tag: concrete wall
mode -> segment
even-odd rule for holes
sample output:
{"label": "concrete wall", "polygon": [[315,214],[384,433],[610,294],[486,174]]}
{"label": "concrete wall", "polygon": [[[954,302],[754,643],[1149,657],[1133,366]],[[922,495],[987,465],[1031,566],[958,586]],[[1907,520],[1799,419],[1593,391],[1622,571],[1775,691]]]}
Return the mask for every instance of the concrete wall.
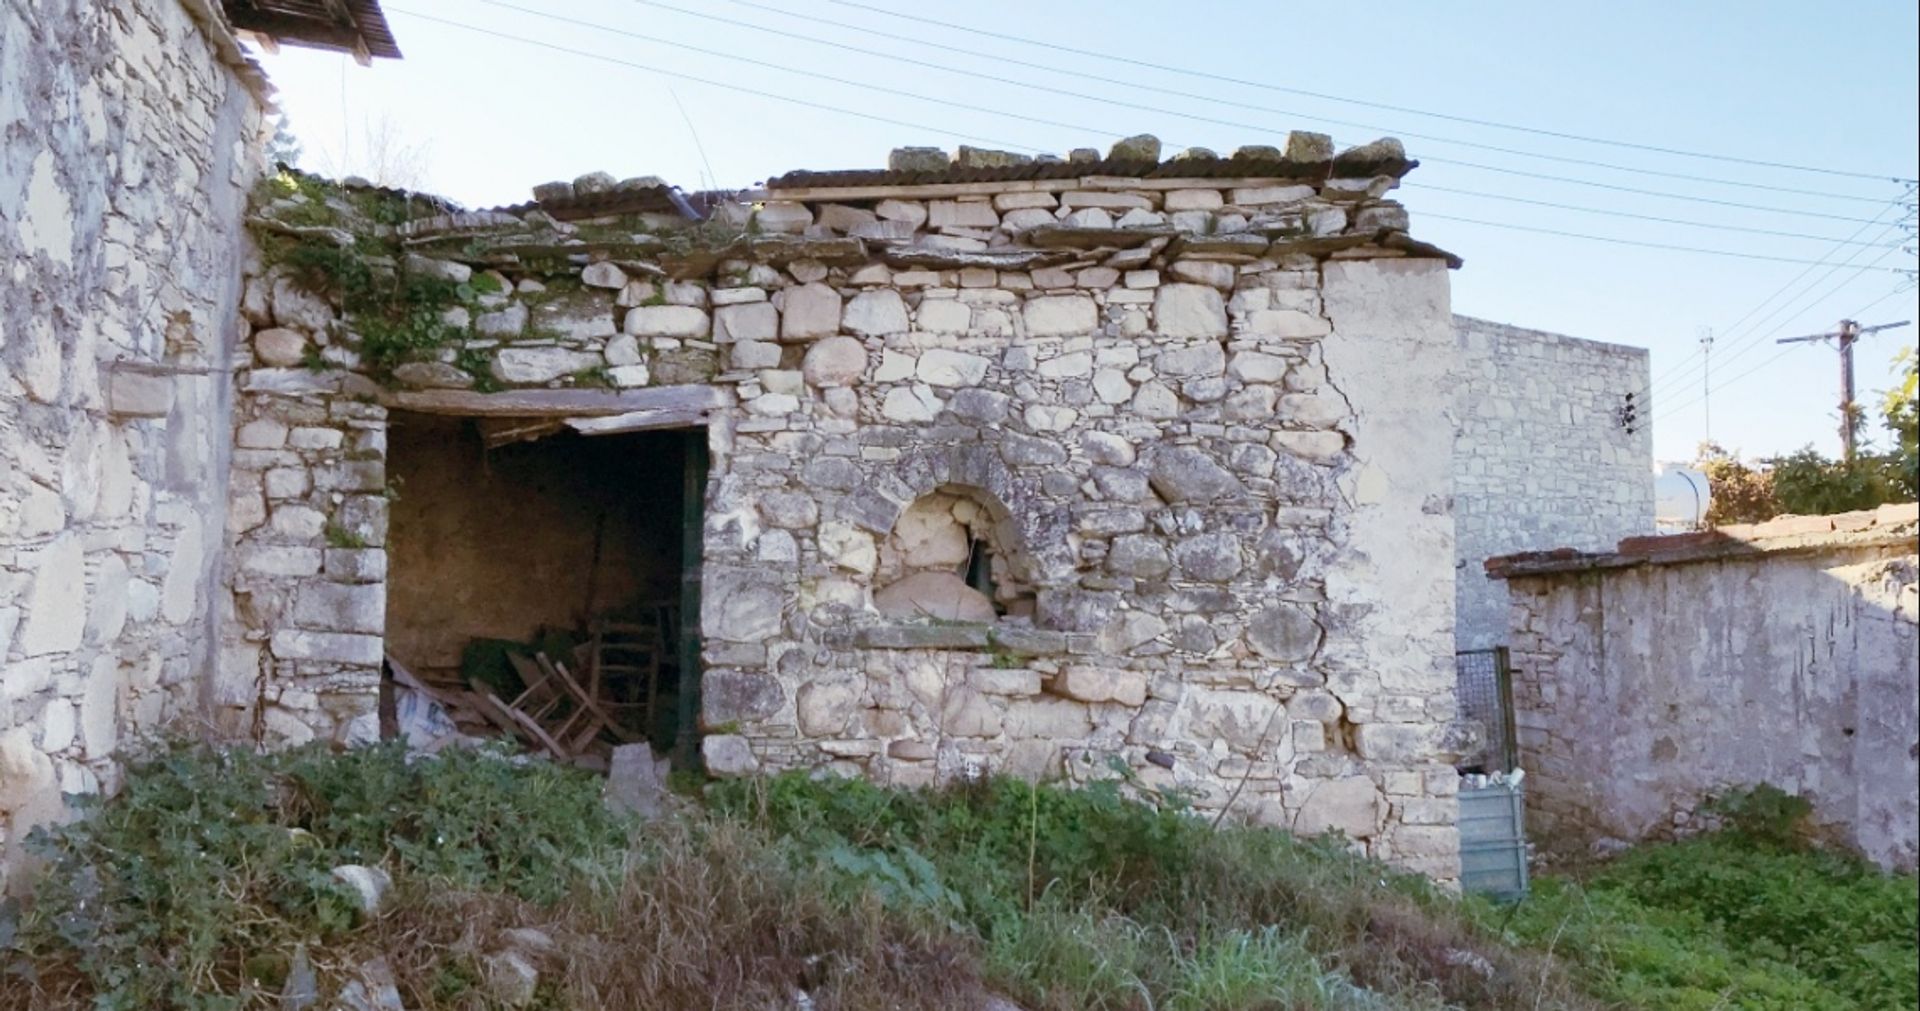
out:
{"label": "concrete wall", "polygon": [[1632,430],[1619,419],[1628,394],[1643,400],[1650,375],[1648,351],[1457,316],[1452,319],[1462,359],[1455,408],[1458,430],[1453,460],[1458,569],[1456,633],[1460,649],[1485,649],[1505,642],[1508,594],[1503,584],[1486,576],[1481,563],[1493,556],[1544,548],[1606,549],[1622,538],[1654,532],[1651,427],[1646,405],[1640,403]]}
{"label": "concrete wall", "polygon": [[[1913,868],[1920,806],[1920,684],[1914,510],[1909,506],[1832,518],[1828,531],[1804,532],[1827,518],[1799,518],[1659,541],[1699,538],[1707,546],[1691,552],[1653,543],[1638,546],[1646,557],[1632,564],[1561,562],[1562,570],[1512,577],[1512,648],[1521,762],[1528,772],[1529,814],[1536,836],[1551,845],[1575,849],[1601,839],[1633,840],[1683,833],[1702,824],[1698,802],[1724,788],[1767,782],[1813,799],[1816,817],[1879,863]],[[1758,552],[1728,556],[1727,539],[1752,543]]]}
{"label": "concrete wall", "polygon": [[[1284,179],[1185,179],[1164,173],[1150,182],[1062,178],[932,194],[839,187],[830,199],[761,194],[719,208],[696,236],[654,211],[566,224],[536,213],[448,215],[409,224],[411,270],[482,283],[447,344],[386,370],[365,366],[352,319],[275,267],[249,282],[246,311],[260,326],[240,391],[235,474],[235,613],[220,679],[229,723],[264,722],[273,736],[353,738],[370,710],[383,634],[354,607],[302,606],[303,595],[369,602],[386,591],[387,514],[371,501],[387,477],[388,410],[430,403],[455,411],[566,396],[706,426],[712,463],[705,501],[702,713],[707,766],[719,774],[811,767],[918,785],[982,770],[1082,780],[1109,776],[1115,759],[1149,783],[1192,790],[1198,803],[1313,833],[1337,828],[1375,855],[1446,878],[1455,877],[1452,667],[1449,383],[1455,364],[1445,254],[1407,241],[1392,178],[1365,170],[1309,186]],[[997,600],[972,595],[954,575],[972,540],[992,546]],[[569,195],[622,193],[599,175],[541,192]],[[353,528],[351,551],[325,543],[326,526]]]}
{"label": "concrete wall", "polygon": [[62,814],[61,793],[112,789],[122,749],[169,721],[199,719],[203,673],[210,669],[230,427],[226,367],[238,340],[236,313],[246,195],[260,168],[258,78],[220,28],[206,29],[180,0],[129,0],[117,3],[0,3],[0,388],[0,850],[3,869],[28,825]]}

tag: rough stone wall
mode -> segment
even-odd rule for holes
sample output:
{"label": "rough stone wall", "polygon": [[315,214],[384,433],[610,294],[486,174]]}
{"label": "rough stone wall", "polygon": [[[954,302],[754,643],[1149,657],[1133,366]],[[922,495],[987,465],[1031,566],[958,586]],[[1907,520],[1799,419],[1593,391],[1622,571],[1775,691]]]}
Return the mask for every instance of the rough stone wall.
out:
{"label": "rough stone wall", "polygon": [[1650,378],[1648,351],[1457,316],[1453,320],[1461,361],[1455,406],[1458,430],[1453,459],[1458,560],[1456,637],[1460,649],[1485,649],[1504,644],[1509,599],[1504,583],[1487,577],[1482,566],[1488,557],[1545,548],[1604,550],[1623,538],[1654,532],[1651,425],[1646,403],[1638,404],[1633,425],[1621,423],[1628,396],[1642,401]]}
{"label": "rough stone wall", "polygon": [[[470,304],[451,311],[460,339],[380,373],[351,321],[271,265],[248,284],[254,366],[239,378],[242,446],[235,468],[236,621],[228,629],[229,720],[278,723],[276,736],[352,738],[376,683],[386,515],[377,510],[384,410],[577,395],[570,403],[702,404],[712,461],[705,501],[702,630],[704,759],[717,774],[815,767],[911,786],[984,771],[1088,780],[1125,768],[1145,785],[1190,790],[1197,804],[1311,832],[1339,829],[1375,855],[1448,879],[1455,876],[1453,739],[1449,377],[1454,367],[1445,254],[1404,241],[1405,210],[1384,197],[1396,178],[1320,180],[1066,179],[919,199],[890,193],[786,201],[778,190],[718,208],[694,252],[660,236],[657,215],[559,222],[538,210],[447,215],[402,226],[412,253],[399,268],[476,286]],[[993,598],[967,587],[956,572],[984,544]],[[350,552],[324,543],[356,501],[368,503]],[[561,195],[619,193],[607,177],[585,177]],[[294,196],[265,214],[294,214],[309,197]],[[309,592],[354,605],[301,607]]]}
{"label": "rough stone wall", "polygon": [[1920,683],[1914,511],[1911,505],[1833,517],[1793,518],[1719,533],[1768,546],[1760,553],[1737,557],[1660,559],[1624,567],[1589,567],[1512,577],[1513,664],[1522,765],[1527,769],[1531,829],[1536,838],[1555,848],[1574,850],[1601,841],[1681,835],[1706,823],[1699,801],[1726,788],[1766,782],[1812,799],[1816,817],[1882,865],[1913,868],[1920,811]]}
{"label": "rough stone wall", "polygon": [[5,272],[0,308],[0,870],[11,864],[27,827],[63,814],[62,792],[86,793],[114,787],[117,758],[131,743],[169,721],[198,719],[203,672],[210,668],[229,429],[226,367],[233,347],[245,198],[258,171],[261,110],[257,78],[219,27],[206,29],[180,0],[129,0],[117,4],[0,3],[0,270]]}

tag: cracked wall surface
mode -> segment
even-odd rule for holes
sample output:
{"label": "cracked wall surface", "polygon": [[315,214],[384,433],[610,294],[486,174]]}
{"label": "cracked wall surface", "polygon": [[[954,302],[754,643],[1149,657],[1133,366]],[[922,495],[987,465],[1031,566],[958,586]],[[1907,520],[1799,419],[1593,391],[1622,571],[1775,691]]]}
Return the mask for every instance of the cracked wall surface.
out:
{"label": "cracked wall surface", "polygon": [[1884,866],[1913,870],[1920,838],[1920,571],[1916,567],[1916,508],[1911,503],[1831,516],[1792,517],[1698,534],[1631,539],[1615,554],[1546,556],[1511,573],[1513,673],[1522,764],[1527,770],[1529,829],[1543,845],[1570,852],[1698,832],[1716,824],[1704,801],[1728,789],[1767,783],[1812,801],[1814,822]]}
{"label": "cracked wall surface", "polygon": [[122,752],[163,725],[200,720],[202,674],[211,667],[220,595],[214,593],[224,510],[231,389],[225,371],[233,348],[246,196],[259,170],[260,102],[221,28],[206,29],[178,0],[133,0],[114,4],[0,3],[0,345],[0,870],[13,865],[26,827],[64,815],[63,795],[112,789]]}
{"label": "cracked wall surface", "polygon": [[[1455,365],[1445,254],[1407,241],[1395,175],[1341,170],[1329,147],[1304,178],[1181,178],[1174,161],[1154,179],[1072,177],[917,188],[845,186],[819,197],[773,189],[716,206],[691,252],[659,211],[556,219],[546,211],[648,190],[600,176],[540,188],[546,203],[472,214],[435,212],[403,226],[402,270],[471,287],[471,300],[446,312],[455,336],[404,361],[378,360],[350,316],[271,262],[247,283],[250,367],[239,375],[231,537],[236,618],[224,630],[221,722],[266,728],[268,739],[352,739],[371,704],[384,639],[349,608],[301,607],[303,592],[372,597],[385,585],[384,428],[390,409],[459,411],[514,397],[630,406],[628,417],[706,427],[711,460],[703,527],[701,728],[708,770],[727,776],[797,767],[918,786],[986,772],[1087,781],[1125,774],[1141,787],[1181,789],[1198,806],[1312,833],[1338,830],[1368,852],[1446,880],[1455,877],[1450,383]],[[263,216],[310,214],[308,195],[265,206]],[[991,580],[970,585],[963,570],[976,549]]]}

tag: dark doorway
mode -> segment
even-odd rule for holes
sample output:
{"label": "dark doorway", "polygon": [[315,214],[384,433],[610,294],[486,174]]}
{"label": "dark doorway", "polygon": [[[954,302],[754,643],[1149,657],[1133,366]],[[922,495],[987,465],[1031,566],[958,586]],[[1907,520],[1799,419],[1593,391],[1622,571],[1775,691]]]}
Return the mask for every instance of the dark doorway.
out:
{"label": "dark doorway", "polygon": [[[697,580],[705,430],[669,430],[586,436],[549,424],[395,413],[390,422],[387,471],[397,494],[390,510],[387,651],[416,677],[445,693],[463,693],[493,723],[526,729],[522,715],[552,731],[568,757],[590,764],[613,744],[645,739],[661,752],[692,746],[682,722],[697,686],[698,651],[690,633],[697,628]],[[566,682],[568,698],[545,698],[538,689],[549,676]],[[504,721],[496,703],[522,710]],[[610,725],[596,734],[596,713]]]}

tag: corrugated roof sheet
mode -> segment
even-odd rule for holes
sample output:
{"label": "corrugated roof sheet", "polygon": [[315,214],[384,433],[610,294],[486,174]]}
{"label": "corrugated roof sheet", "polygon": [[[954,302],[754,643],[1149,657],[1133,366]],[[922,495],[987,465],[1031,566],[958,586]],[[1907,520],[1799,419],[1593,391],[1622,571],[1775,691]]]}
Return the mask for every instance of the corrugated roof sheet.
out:
{"label": "corrugated roof sheet", "polygon": [[1134,160],[1038,161],[995,167],[967,167],[956,163],[943,170],[910,170],[874,169],[787,172],[765,183],[768,190],[820,187],[891,186],[956,183],[1067,180],[1089,176],[1135,178],[1275,178],[1317,183],[1330,178],[1368,178],[1381,175],[1401,177],[1419,164],[1407,158],[1373,159],[1334,159],[1311,161],[1237,155],[1210,159],[1179,157],[1159,162]]}
{"label": "corrugated roof sheet", "polygon": [[236,28],[259,32],[282,42],[319,48],[352,51],[356,41],[373,57],[396,59],[402,56],[378,0],[224,0],[223,5],[228,19]]}

